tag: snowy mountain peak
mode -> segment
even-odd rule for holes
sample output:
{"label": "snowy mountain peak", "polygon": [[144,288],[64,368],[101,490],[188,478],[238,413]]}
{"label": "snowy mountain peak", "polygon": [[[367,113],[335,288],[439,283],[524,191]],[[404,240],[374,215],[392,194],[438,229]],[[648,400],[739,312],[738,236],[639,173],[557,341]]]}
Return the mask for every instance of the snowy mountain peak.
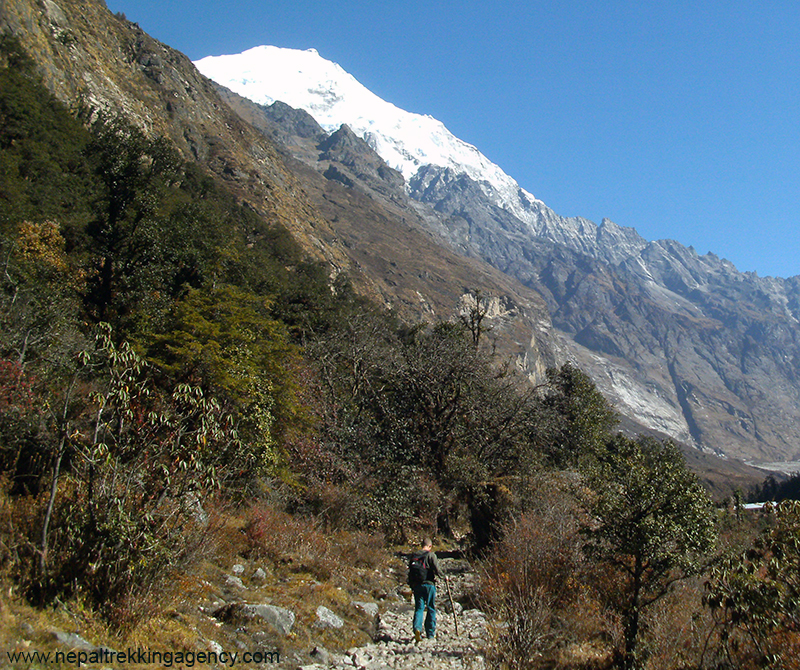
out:
{"label": "snowy mountain peak", "polygon": [[465,174],[484,186],[487,195],[498,205],[517,215],[523,214],[526,202],[537,202],[534,197],[520,188],[516,182],[471,145],[457,138],[439,121],[430,116],[407,112],[375,95],[337,64],[322,58],[315,49],[299,50],[259,45],[240,54],[207,57],[194,62],[199,71],[214,81],[259,104],[268,105],[279,100],[293,107],[306,110],[329,133],[346,124],[361,137],[392,167],[401,172],[408,182],[424,165],[435,165]]}

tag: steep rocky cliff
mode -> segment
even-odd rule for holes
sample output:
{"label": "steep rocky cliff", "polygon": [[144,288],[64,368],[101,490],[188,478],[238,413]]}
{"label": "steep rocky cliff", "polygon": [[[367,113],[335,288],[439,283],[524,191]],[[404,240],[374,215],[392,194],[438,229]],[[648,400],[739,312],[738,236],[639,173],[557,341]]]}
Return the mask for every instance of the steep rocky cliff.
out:
{"label": "steep rocky cliff", "polygon": [[427,203],[446,217],[449,241],[471,255],[482,258],[545,296],[556,328],[564,334],[570,353],[624,412],[644,424],[702,449],[755,462],[800,460],[800,278],[779,279],[738,272],[732,264],[711,254],[702,256],[672,240],[647,242],[634,231],[605,220],[599,227],[587,220],[562,218],[539,203],[532,203],[525,222],[485,198],[485,186],[445,169],[430,166],[409,184],[411,196]]}
{"label": "steep rocky cliff", "polygon": [[[58,98],[75,108],[86,107],[93,111],[123,116],[149,133],[168,136],[185,157],[204,163],[246,202],[263,215],[278,220],[313,247],[309,228],[318,227],[326,233],[324,222],[302,198],[294,197],[299,185],[285,168],[272,145],[228,108],[219,98],[212,83],[199,74],[186,56],[150,37],[139,26],[109,12],[102,1],[52,0],[5,0],[0,7],[0,28],[18,36],[24,47],[37,63],[45,83]],[[333,264],[343,264],[346,260],[332,248],[323,249],[317,245],[317,255],[324,254]]]}

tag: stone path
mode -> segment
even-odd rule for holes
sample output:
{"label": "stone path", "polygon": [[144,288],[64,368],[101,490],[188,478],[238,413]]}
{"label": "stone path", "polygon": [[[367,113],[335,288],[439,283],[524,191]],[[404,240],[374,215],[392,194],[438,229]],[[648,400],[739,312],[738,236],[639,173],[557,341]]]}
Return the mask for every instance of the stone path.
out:
{"label": "stone path", "polygon": [[[412,626],[413,605],[407,601],[393,604],[380,614],[375,642],[366,646],[350,649],[343,655],[331,654],[316,664],[301,666],[301,670],[322,670],[329,667],[338,670],[398,670],[424,668],[428,670],[483,670],[486,666],[483,652],[487,639],[487,620],[483,612],[475,609],[462,610],[456,601],[459,635],[455,634],[454,618],[447,595],[446,587],[442,584],[437,593],[437,635],[435,640],[423,640],[419,643],[414,642]],[[450,583],[457,588],[453,595],[457,598],[461,580],[456,576]]]}
{"label": "stone path", "polygon": [[351,649],[343,656],[330,655],[327,663],[302,666],[302,670],[321,670],[325,668],[333,668],[337,670],[395,670],[425,668],[429,670],[482,670],[485,666],[483,654],[486,638],[486,620],[484,614],[476,610],[466,610],[459,614],[459,636],[456,638],[452,613],[439,610],[436,640],[423,640],[419,643],[414,642],[411,625],[413,607],[409,604],[395,605],[381,615],[377,637],[380,641],[361,647]]}

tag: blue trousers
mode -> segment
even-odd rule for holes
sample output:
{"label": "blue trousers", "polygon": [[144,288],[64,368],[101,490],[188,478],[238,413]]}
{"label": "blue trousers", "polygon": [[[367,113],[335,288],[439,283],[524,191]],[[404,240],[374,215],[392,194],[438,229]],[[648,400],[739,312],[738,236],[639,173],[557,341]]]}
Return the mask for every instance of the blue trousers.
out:
{"label": "blue trousers", "polygon": [[435,606],[436,588],[434,584],[430,583],[424,583],[413,588],[415,609],[413,620],[413,629],[422,632],[423,628],[423,617],[427,609],[427,615],[424,619],[424,628],[426,637],[431,638],[435,637],[436,625],[436,611]]}

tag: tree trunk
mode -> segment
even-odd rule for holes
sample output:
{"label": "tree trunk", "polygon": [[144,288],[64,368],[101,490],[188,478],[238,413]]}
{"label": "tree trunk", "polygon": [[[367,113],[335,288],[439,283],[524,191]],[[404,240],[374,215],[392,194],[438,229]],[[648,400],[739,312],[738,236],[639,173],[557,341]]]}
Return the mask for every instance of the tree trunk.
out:
{"label": "tree trunk", "polygon": [[624,670],[636,670],[638,667],[638,662],[636,656],[639,627],[640,605],[640,596],[642,585],[642,568],[641,557],[637,556],[635,560],[631,599],[630,605],[624,617],[625,624],[625,643]]}
{"label": "tree trunk", "polygon": [[77,380],[77,374],[72,380],[65,394],[63,407],[59,420],[61,436],[53,467],[53,475],[48,503],[42,528],[41,539],[40,566],[42,578],[46,578],[47,568],[47,555],[49,547],[49,528],[55,504],[60,474],[60,469],[69,434],[69,428],[68,414],[71,395]]}
{"label": "tree trunk", "polygon": [[40,568],[43,579],[47,576],[47,559],[49,540],[49,527],[54,507],[57,491],[60,473],[60,468],[66,444],[67,432],[65,427],[62,435],[53,467],[53,475],[48,503],[43,523],[41,537]]}

